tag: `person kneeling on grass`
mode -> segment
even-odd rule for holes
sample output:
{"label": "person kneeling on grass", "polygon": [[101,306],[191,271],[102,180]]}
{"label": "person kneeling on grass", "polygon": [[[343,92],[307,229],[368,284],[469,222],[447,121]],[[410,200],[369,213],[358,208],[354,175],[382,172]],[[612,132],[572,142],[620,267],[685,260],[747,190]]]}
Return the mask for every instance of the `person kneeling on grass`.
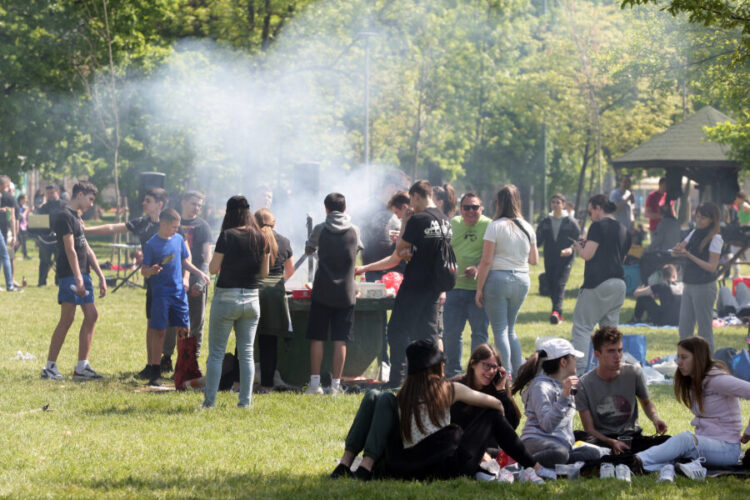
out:
{"label": "person kneeling on grass", "polygon": [[161,379],[160,360],[167,326],[177,327],[179,336],[184,337],[188,334],[189,320],[187,296],[182,277],[183,267],[207,283],[210,279],[190,262],[189,255],[184,239],[177,232],[180,226],[180,216],[174,209],[167,209],[162,211],[159,217],[160,224],[157,234],[147,241],[144,247],[143,265],[141,271],[143,276],[151,279],[152,303],[147,336],[150,344],[149,355],[149,385],[158,386],[162,383]]}
{"label": "person kneeling on grass", "polygon": [[677,343],[677,369],[675,373],[674,393],[679,402],[685,404],[695,416],[691,423],[696,427],[694,433],[686,431],[672,437],[662,444],[636,454],[636,459],[641,462],[643,469],[647,471],[661,470],[659,481],[674,481],[674,462],[679,459],[693,459],[688,463],[677,463],[678,468],[690,479],[704,480],[707,471],[702,464],[723,467],[737,464],[741,453],[741,443],[750,442],[750,423],[742,432],[742,416],[739,398],[750,399],[750,383],[730,375],[723,363],[712,360],[709,343],[701,337],[689,337]]}
{"label": "person kneeling on grass", "polygon": [[[520,368],[518,376],[513,385],[513,394],[521,391],[527,418],[521,437],[524,444],[534,458],[545,467],[553,467],[557,464],[563,464],[596,459],[600,456],[599,451],[590,447],[572,448],[575,441],[573,430],[573,420],[576,412],[575,401],[575,388],[578,382],[576,375],[576,358],[583,357],[583,353],[574,349],[569,341],[559,338],[553,338],[542,343],[539,350],[532,354]],[[528,390],[522,390],[529,384]],[[540,365],[543,373],[539,373]]]}
{"label": "person kneeling on grass", "polygon": [[[496,398],[475,391],[460,383],[447,381],[444,377],[445,357],[431,338],[413,341],[407,348],[408,374],[396,398],[397,416],[386,410],[393,405],[386,395],[379,396],[374,406],[379,412],[370,410],[373,398],[364,398],[347,438],[346,451],[339,465],[331,474],[332,478],[350,475],[349,467],[360,450],[374,444],[379,446],[365,450],[365,458],[355,474],[357,478],[367,480],[373,472],[367,469],[383,456],[390,433],[398,422],[402,447],[393,447],[385,461],[384,476],[409,480],[430,478],[447,479],[463,476],[474,476],[479,470],[480,461],[484,455],[486,443],[492,439],[504,444],[505,451],[526,469],[521,473],[521,481],[543,482],[542,477],[554,479],[556,475],[533,460],[504,417],[502,403]],[[451,406],[458,401],[485,409],[465,429],[449,423]]]}

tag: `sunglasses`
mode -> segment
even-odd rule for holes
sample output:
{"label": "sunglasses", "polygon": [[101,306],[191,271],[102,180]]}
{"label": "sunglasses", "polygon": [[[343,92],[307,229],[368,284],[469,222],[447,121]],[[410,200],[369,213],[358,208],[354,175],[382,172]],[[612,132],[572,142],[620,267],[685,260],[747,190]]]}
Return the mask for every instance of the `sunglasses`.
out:
{"label": "sunglasses", "polygon": [[490,363],[483,361],[481,362],[480,362],[484,369],[490,371],[497,371],[500,367],[499,365]]}
{"label": "sunglasses", "polygon": [[481,207],[481,205],[462,205],[462,209],[465,211],[470,211],[470,210],[474,211],[478,211]]}

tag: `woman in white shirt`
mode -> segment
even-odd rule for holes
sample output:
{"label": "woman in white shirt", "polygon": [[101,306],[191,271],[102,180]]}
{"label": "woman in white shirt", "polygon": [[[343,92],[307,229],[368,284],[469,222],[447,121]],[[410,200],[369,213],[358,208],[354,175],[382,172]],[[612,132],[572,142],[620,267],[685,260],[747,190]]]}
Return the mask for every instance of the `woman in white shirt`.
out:
{"label": "woman in white shirt", "polygon": [[677,244],[672,251],[673,257],[686,257],[683,272],[683,281],[684,285],[679,318],[679,337],[683,339],[693,336],[695,325],[698,324],[698,335],[708,342],[713,353],[714,347],[712,324],[712,313],[717,294],[716,273],[723,244],[723,240],[720,234],[720,215],[718,206],[711,202],[703,202],[696,210],[696,227],[682,242]]}
{"label": "woman in white shirt", "polygon": [[476,304],[480,307],[484,307],[490,321],[495,339],[495,345],[501,356],[503,365],[515,376],[522,362],[521,345],[514,328],[517,316],[530,287],[529,264],[536,265],[538,258],[535,230],[522,218],[520,194],[515,185],[508,184],[497,192],[495,219],[488,227],[485,233],[483,251],[477,278]]}

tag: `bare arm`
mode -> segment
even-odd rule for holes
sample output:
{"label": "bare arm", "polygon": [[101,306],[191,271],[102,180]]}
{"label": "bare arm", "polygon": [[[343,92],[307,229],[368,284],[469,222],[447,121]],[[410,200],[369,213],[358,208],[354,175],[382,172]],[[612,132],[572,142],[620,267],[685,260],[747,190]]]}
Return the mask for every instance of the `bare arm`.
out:
{"label": "bare arm", "polygon": [[460,383],[452,383],[454,391],[454,402],[459,401],[471,406],[486,408],[495,409],[504,414],[504,408],[499,399],[477,391],[475,391]]}
{"label": "bare arm", "polygon": [[63,244],[66,257],[76,282],[76,293],[80,296],[85,296],[86,291],[83,282],[81,271],[78,264],[77,253],[74,247],[74,238],[72,233],[63,235]]}
{"label": "bare arm", "polygon": [[685,256],[699,267],[704,270],[712,273],[715,272],[718,266],[720,255],[719,253],[709,252],[709,260],[705,261],[697,257],[689,252],[685,251]]}
{"label": "bare arm", "polygon": [[475,297],[475,302],[479,307],[483,307],[483,289],[487,279],[494,257],[496,243],[491,241],[484,240],[482,256],[479,264],[479,268],[477,274],[477,289]]}
{"label": "bare arm", "polygon": [[596,253],[596,252],[600,243],[589,240],[587,240],[582,248],[577,241],[573,243],[573,248],[579,253],[580,257],[584,259],[584,261],[588,261],[592,259]]}
{"label": "bare arm", "polygon": [[295,266],[293,261],[291,258],[287,258],[285,262],[284,267],[284,279],[285,281],[291,278],[295,271]]}
{"label": "bare arm", "polygon": [[260,271],[259,273],[261,277],[265,278],[269,275],[270,265],[270,253],[265,253],[261,258],[261,264]]}
{"label": "bare arm", "polygon": [[596,430],[590,410],[583,410],[578,412],[585,432],[599,440],[605,443],[613,449],[616,454],[621,453],[624,449],[615,450],[618,442],[625,447],[624,443],[608,437]]}
{"label": "bare arm", "polygon": [[656,408],[654,404],[650,399],[646,398],[647,399],[638,398],[642,408],[647,417],[652,421],[658,434],[664,434],[667,430],[667,425],[664,421],[659,418]]}
{"label": "bare arm", "polygon": [[107,291],[106,280],[101,269],[97,258],[95,254],[87,242],[87,255],[90,263],[93,268],[99,279],[99,286],[100,292],[99,297],[101,298],[105,296]]}
{"label": "bare arm", "polygon": [[215,252],[214,253],[209,264],[209,273],[213,275],[217,274],[220,270],[223,259],[223,253]]}
{"label": "bare arm", "polygon": [[536,244],[532,244],[530,249],[528,261],[530,265],[536,265],[538,262],[539,255],[537,246]]}
{"label": "bare arm", "polygon": [[651,296],[652,294],[651,287],[647,285],[643,285],[639,287],[633,292],[633,297]]}
{"label": "bare arm", "polygon": [[125,223],[119,223],[117,224],[108,224],[90,227],[84,227],[84,232],[88,234],[97,235],[109,235],[119,233],[125,233],[128,231],[127,227]]}
{"label": "bare arm", "polygon": [[355,274],[358,275],[364,274],[365,272],[389,269],[397,265],[402,259],[402,251],[407,251],[411,248],[411,243],[407,242],[401,238],[398,242],[394,251],[391,255],[381,260],[364,266],[360,266],[355,269]]}
{"label": "bare arm", "polygon": [[210,283],[210,278],[206,275],[199,269],[191,263],[189,258],[182,259],[183,270],[187,270],[191,274],[195,275],[201,279],[206,283]]}

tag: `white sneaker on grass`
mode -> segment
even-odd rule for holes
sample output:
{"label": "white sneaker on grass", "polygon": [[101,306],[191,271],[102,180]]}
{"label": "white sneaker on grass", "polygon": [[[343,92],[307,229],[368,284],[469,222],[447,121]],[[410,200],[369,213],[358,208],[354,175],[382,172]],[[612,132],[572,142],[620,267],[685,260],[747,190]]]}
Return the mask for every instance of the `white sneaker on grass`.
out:
{"label": "white sneaker on grass", "polygon": [[305,390],[304,394],[311,395],[320,395],[324,394],[322,387],[318,385],[319,386],[310,386]]}
{"label": "white sneaker on grass", "polygon": [[601,479],[610,478],[615,478],[615,466],[611,463],[602,463],[600,467],[599,476]]}
{"label": "white sneaker on grass", "polygon": [[514,475],[511,471],[506,468],[503,468],[498,472],[496,480],[501,483],[505,483],[512,484],[514,481]]}
{"label": "white sneaker on grass", "polygon": [[41,379],[60,380],[64,380],[64,376],[60,373],[56,365],[51,368],[43,368],[41,375]]}
{"label": "white sneaker on grass", "polygon": [[630,469],[627,465],[623,464],[618,464],[615,468],[615,475],[616,479],[625,481],[631,483],[631,473]]}
{"label": "white sneaker on grass", "polygon": [[670,464],[666,464],[668,465],[663,466],[660,472],[658,477],[657,482],[668,482],[673,483],[675,478],[675,474],[674,465]]}
{"label": "white sneaker on grass", "polygon": [[75,380],[84,381],[105,378],[93,370],[89,364],[81,371],[77,371],[77,369],[74,369],[73,378]]}
{"label": "white sneaker on grass", "polygon": [[544,480],[540,477],[539,477],[534,469],[530,467],[528,467],[521,472],[519,478],[520,482],[524,483],[527,482],[532,482],[536,484],[544,484]]}
{"label": "white sneaker on grass", "polygon": [[702,465],[702,460],[699,458],[687,463],[677,463],[677,466],[682,473],[689,478],[695,480],[701,481],[705,480],[707,471]]}
{"label": "white sneaker on grass", "polygon": [[555,471],[555,470],[548,468],[542,466],[534,472],[538,475],[538,476],[544,479],[552,480],[556,480],[557,479],[557,475]]}

